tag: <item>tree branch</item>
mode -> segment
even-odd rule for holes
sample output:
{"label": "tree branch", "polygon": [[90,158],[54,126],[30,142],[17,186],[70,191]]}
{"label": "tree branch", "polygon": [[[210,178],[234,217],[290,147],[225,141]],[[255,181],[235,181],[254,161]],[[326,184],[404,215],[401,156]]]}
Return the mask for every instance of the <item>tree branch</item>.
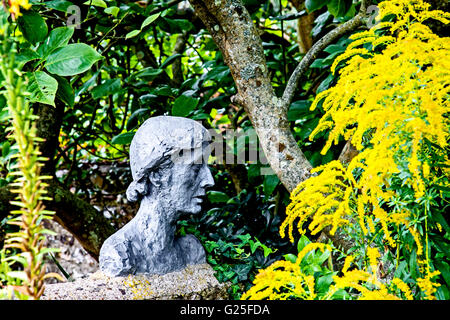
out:
{"label": "tree branch", "polygon": [[[74,235],[83,247],[94,259],[98,260],[98,256],[102,244],[115,230],[107,219],[90,204],[80,199],[62,186],[55,182],[51,182],[47,188],[48,196],[54,200],[45,202],[46,209],[56,212],[54,219],[56,221]],[[10,211],[16,209],[9,203],[16,197],[7,186],[0,189],[0,217],[4,217],[8,216]]]}
{"label": "tree branch", "polygon": [[287,110],[280,108],[280,102],[275,93],[271,82],[259,33],[242,1],[236,0],[231,2],[207,0],[190,0],[191,4],[194,8],[195,12],[205,25],[221,52],[235,82],[238,94],[233,98],[233,102],[243,105],[256,132],[265,155],[272,169],[286,188],[291,191],[301,182],[308,178],[312,167],[298,146],[291,132],[287,118]]}
{"label": "tree branch", "polygon": [[362,0],[361,7],[359,12],[355,17],[343,24],[338,26],[327,34],[314,44],[302,59],[292,74],[287,84],[282,97],[282,108],[287,110],[292,102],[295,93],[301,78],[316,58],[318,54],[336,39],[346,33],[355,29],[364,23],[364,19],[367,15],[367,6],[370,1],[366,0]]}

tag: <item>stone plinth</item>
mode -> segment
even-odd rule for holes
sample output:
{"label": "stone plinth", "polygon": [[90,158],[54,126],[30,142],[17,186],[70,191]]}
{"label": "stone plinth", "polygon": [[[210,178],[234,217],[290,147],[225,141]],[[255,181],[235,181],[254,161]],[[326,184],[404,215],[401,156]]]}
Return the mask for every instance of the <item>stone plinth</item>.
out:
{"label": "stone plinth", "polygon": [[197,265],[189,265],[184,270],[161,275],[141,274],[124,277],[111,277],[99,271],[81,279],[71,282],[52,284],[47,284],[42,300],[122,300],[147,299],[151,300],[194,299],[209,299],[213,300],[228,299],[227,291],[228,284],[218,282],[214,275],[212,267],[207,264],[201,264]]}

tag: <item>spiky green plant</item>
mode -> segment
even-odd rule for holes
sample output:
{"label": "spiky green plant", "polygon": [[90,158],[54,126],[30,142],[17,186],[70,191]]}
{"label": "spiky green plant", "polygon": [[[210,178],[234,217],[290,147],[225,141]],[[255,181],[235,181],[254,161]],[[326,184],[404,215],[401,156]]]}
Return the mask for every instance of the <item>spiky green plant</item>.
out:
{"label": "spiky green plant", "polygon": [[[50,200],[46,193],[47,184],[43,181],[52,177],[40,176],[40,168],[46,159],[40,156],[38,145],[42,140],[36,134],[36,117],[33,113],[27,100],[27,80],[25,74],[21,71],[22,65],[15,60],[16,48],[16,42],[10,31],[11,27],[5,18],[0,26],[0,89],[7,102],[11,125],[9,129],[10,133],[9,137],[14,140],[17,151],[14,171],[9,173],[17,177],[11,185],[11,191],[17,194],[15,201],[10,202],[20,209],[11,211],[12,216],[8,223],[19,227],[18,231],[8,233],[1,255],[0,270],[4,274],[0,277],[6,284],[0,293],[12,297],[13,292],[16,298],[25,299],[39,299],[44,290],[44,280],[49,277],[61,277],[53,273],[45,274],[44,256],[55,249],[45,248],[45,237],[50,231],[44,228],[42,224],[44,219],[52,219],[53,212],[46,210],[43,204],[43,200]],[[21,265],[20,270],[12,270],[13,265],[17,264]]]}

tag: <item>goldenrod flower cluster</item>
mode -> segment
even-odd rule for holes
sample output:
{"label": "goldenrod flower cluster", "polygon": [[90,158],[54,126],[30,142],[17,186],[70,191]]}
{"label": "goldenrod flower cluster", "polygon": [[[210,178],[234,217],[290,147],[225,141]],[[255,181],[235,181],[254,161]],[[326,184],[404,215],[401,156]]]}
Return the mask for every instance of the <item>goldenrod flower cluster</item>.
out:
{"label": "goldenrod flower cluster", "polygon": [[348,270],[354,258],[352,255],[347,256],[343,270],[343,276],[333,276],[334,284],[330,288],[326,298],[332,297],[335,292],[340,289],[354,289],[354,290],[358,300],[399,300],[403,298],[409,300],[413,299],[412,293],[408,285],[401,280],[402,279],[394,278],[388,286],[379,281],[376,275],[377,269],[377,260],[380,255],[377,249],[369,247],[368,251],[370,264],[370,271],[356,269]]}
{"label": "goldenrod flower cluster", "polygon": [[[448,169],[444,178],[435,176],[436,169],[427,156],[427,145],[433,145],[433,152],[443,159],[444,168],[449,165],[448,148],[450,122],[448,116],[450,109],[449,97],[450,89],[450,40],[434,34],[423,22],[431,18],[447,24],[450,20],[450,13],[429,10],[429,5],[421,0],[393,0],[380,3],[379,23],[369,30],[351,35],[352,42],[341,56],[337,57],[331,68],[333,73],[339,73],[339,80],[335,86],[319,94],[311,106],[312,111],[321,103],[325,113],[315,130],[311,133],[310,140],[321,131],[329,130],[328,140],[321,153],[325,154],[332,145],[338,143],[341,138],[350,139],[359,152],[346,167],[338,161],[333,161],[311,171],[317,174],[300,184],[291,194],[291,203],[287,209],[287,217],[280,228],[281,237],[286,237],[286,229],[292,243],[294,227],[301,235],[306,232],[304,225],[308,221],[312,236],[331,225],[331,235],[341,228],[358,228],[367,243],[381,232],[386,243],[393,247],[398,246],[398,230],[402,229],[413,237],[417,248],[418,264],[424,277],[415,280],[427,298],[432,299],[438,285],[430,280],[440,272],[430,270],[428,251],[416,226],[417,221],[427,219],[426,210],[418,215],[406,206],[388,205],[400,197],[392,182],[401,180],[402,185],[410,185],[416,203],[427,196],[428,187],[432,184],[448,187]],[[353,258],[346,260],[343,271],[344,277],[334,277],[335,284],[328,297],[339,288],[352,288],[358,290],[360,299],[397,298],[402,296],[412,300],[411,290],[399,279],[393,279],[389,285],[381,284],[376,276],[376,262],[379,257],[378,249],[367,246],[366,253],[370,263],[366,270],[347,271]],[[254,286],[246,296],[265,298],[286,298],[286,293],[279,294],[279,288],[287,288],[301,297],[311,298],[311,291],[296,288],[294,277],[299,276],[297,286],[306,281],[299,267],[286,262],[277,262],[257,276]],[[397,17],[392,21],[384,18],[392,15]],[[428,234],[426,228],[422,234]],[[425,253],[425,259],[419,259]]]}
{"label": "goldenrod flower cluster", "polygon": [[331,251],[331,246],[320,243],[310,243],[298,254],[296,263],[289,261],[278,261],[256,275],[254,282],[254,286],[248,291],[242,295],[241,299],[248,299],[257,300],[268,299],[272,300],[279,299],[293,299],[314,300],[317,295],[315,291],[315,281],[314,276],[305,274],[301,269],[300,264],[306,254],[316,249],[323,251],[327,250]]}
{"label": "goldenrod flower cluster", "polygon": [[20,8],[21,7],[27,10],[31,8],[31,4],[27,1],[29,0],[9,0],[9,12],[16,16],[16,17],[21,15]]}

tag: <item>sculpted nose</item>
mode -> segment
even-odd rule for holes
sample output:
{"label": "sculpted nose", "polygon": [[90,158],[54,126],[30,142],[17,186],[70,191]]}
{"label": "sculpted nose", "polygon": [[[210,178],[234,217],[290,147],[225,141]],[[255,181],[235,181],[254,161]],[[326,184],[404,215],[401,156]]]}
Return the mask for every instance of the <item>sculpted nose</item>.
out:
{"label": "sculpted nose", "polygon": [[203,179],[202,177],[201,187],[206,188],[208,188],[214,186],[214,180],[209,168],[208,167],[206,164],[202,169]]}

